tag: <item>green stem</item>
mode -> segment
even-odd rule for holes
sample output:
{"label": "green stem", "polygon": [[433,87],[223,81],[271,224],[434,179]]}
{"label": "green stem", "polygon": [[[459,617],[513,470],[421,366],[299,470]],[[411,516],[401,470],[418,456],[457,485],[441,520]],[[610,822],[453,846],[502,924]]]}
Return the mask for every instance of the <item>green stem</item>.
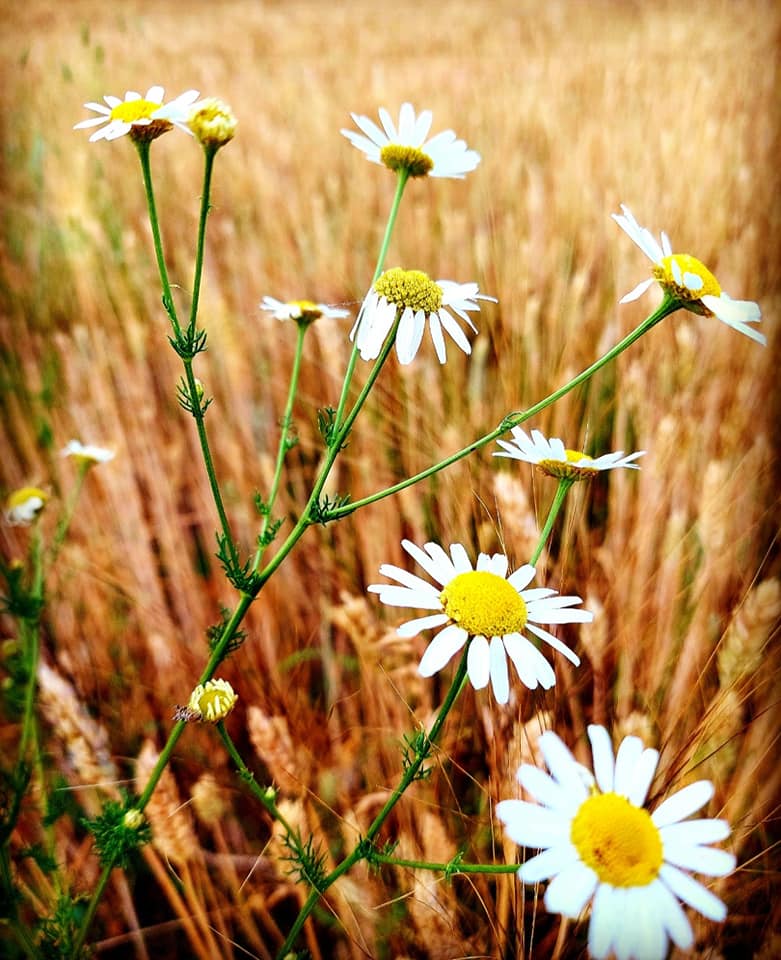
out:
{"label": "green stem", "polygon": [[276,805],[273,798],[277,793],[273,790],[263,789],[256,781],[253,774],[246,765],[226,729],[224,723],[221,721],[216,724],[217,730],[224,744],[227,751],[237,768],[240,777],[253,795],[264,807],[271,816],[282,825],[289,837],[294,837],[295,833],[292,827]]}
{"label": "green stem", "polygon": [[519,868],[518,864],[473,864],[457,862],[443,863],[402,859],[374,852],[369,859],[374,863],[403,867],[413,869],[423,869],[443,873],[449,876],[461,874],[504,874],[517,873]]}
{"label": "green stem", "polygon": [[292,412],[299,380],[304,340],[309,324],[299,323],[296,347],[285,410],[282,421],[282,428],[276,460],[275,469],[262,523],[257,550],[253,561],[252,572],[256,572],[267,545],[264,540],[271,522],[272,511],[279,488],[285,456],[289,448],[288,443],[289,433],[292,422]]}
{"label": "green stem", "polygon": [[[204,419],[204,412],[192,367],[192,357],[182,357],[190,407],[195,422],[205,467],[223,535],[234,562],[238,565],[238,558],[219,486],[209,445]],[[150,164],[150,142],[136,141],[142,169],[148,212],[163,295],[163,303],[174,330],[174,341],[179,345],[185,340],[177,316],[164,257]],[[197,314],[203,265],[206,224],[210,207],[210,192],[212,169],[215,151],[205,150],[205,169],[198,232],[198,237],[192,299],[188,334],[194,334]]]}
{"label": "green stem", "polygon": [[602,357],[583,371],[568,383],[525,411],[509,414],[497,428],[441,461],[412,477],[367,497],[333,509],[329,513],[328,520],[336,520],[348,515],[361,508],[381,500],[434,475],[490,443],[512,428],[523,423],[553,404],[588,379],[602,367],[624,351],[662,319],[680,307],[679,301],[666,294],[657,310]]}
{"label": "green stem", "polygon": [[211,182],[214,160],[218,148],[205,146],[204,151],[204,172],[197,240],[197,244],[188,332],[191,336],[195,332],[203,267],[205,242],[206,226],[208,215],[211,208],[210,199]]}
{"label": "green stem", "polygon": [[368,859],[370,847],[385,821],[403,794],[417,777],[421,766],[428,757],[450,711],[457,699],[467,674],[467,648],[465,648],[456,673],[431,730],[417,747],[415,760],[407,767],[400,782],[373,821],[366,833],[353,850],[325,879],[319,888],[311,891],[301,909],[282,947],[278,953],[278,960],[282,960],[292,948],[301,929],[322,895],[330,886],[360,860]]}
{"label": "green stem", "polygon": [[71,955],[72,960],[78,960],[82,955],[82,951],[87,933],[93,921],[98,905],[108,883],[113,866],[113,862],[104,866],[81,921],[81,926],[74,942],[73,949]]}
{"label": "green stem", "polygon": [[64,541],[71,523],[87,472],[93,464],[92,461],[77,457],[78,462],[77,477],[73,488],[67,498],[57,525],[49,550],[48,564],[53,564]]}
{"label": "green stem", "polygon": [[150,153],[151,141],[134,140],[140,159],[146,198],[157,264],[163,291],[163,304],[173,328],[176,340],[180,340],[182,332],[179,324],[173,299],[164,256],[151,174],[150,159]]}
{"label": "green stem", "polygon": [[[399,169],[397,179],[396,188],[386,226],[384,235],[370,287],[375,283],[382,271],[404,190],[409,177],[409,171],[405,169]],[[349,389],[357,361],[358,353],[357,343],[358,337],[357,326],[361,319],[362,307],[357,317],[355,341],[350,355],[334,422],[336,427],[340,425],[346,404]]]}
{"label": "green stem", "polygon": [[530,560],[531,566],[536,566],[539,557],[550,535],[552,528],[569,490],[575,481],[575,478],[560,478],[555,495],[550,507],[545,523],[540,533],[538,543]]}

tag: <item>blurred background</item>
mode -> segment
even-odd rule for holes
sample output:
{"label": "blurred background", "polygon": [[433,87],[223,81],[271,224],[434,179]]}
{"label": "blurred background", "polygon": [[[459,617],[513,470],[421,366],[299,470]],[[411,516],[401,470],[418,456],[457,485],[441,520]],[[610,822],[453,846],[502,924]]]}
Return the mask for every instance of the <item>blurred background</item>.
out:
{"label": "blurred background", "polygon": [[[125,2],[2,2],[2,219],[0,223],[0,495],[31,483],[53,494],[41,522],[48,536],[76,475],[59,451],[73,437],[116,449],[116,460],[90,471],[69,538],[48,581],[40,698],[47,761],[72,814],[96,815],[101,800],[142,783],[208,656],[206,632],[236,600],[214,557],[217,523],[192,421],[175,402],[181,363],[168,345],[137,156],[129,140],[89,143],[82,103],[163,83],[168,99],[192,87],[228,101],[239,120],[237,136],[217,157],[200,314],[210,348],[194,362],[212,403],[206,421],[232,527],[247,552],[259,528],[252,496],[269,488],[296,332],[257,310],[261,297],[309,298],[357,311],[372,275],[395,183],[391,173],[370,163],[338,133],[351,117],[410,102],[434,112],[433,132],[450,127],[484,158],[466,181],[415,181],[406,191],[387,263],[479,286],[500,301],[482,306],[469,359],[450,343],[444,368],[427,339],[411,367],[389,362],[328,488],[361,497],[422,470],[560,386],[631,330],[659,302],[658,288],[622,307],[618,299],[649,273],[650,263],[609,217],[626,202],[642,224],[708,265],[731,296],[760,302],[765,349],[712,318],[675,313],[591,381],[529,425],[587,452],[647,450],[639,472],[622,471],[576,487],[540,568],[540,580],[598,612],[593,626],[559,632],[584,661],[577,671],[557,657],[555,689],[531,692],[516,682],[507,708],[468,687],[446,729],[431,779],[411,789],[383,831],[403,858],[509,862],[519,854],[493,820],[494,803],[517,794],[518,762],[534,759],[538,732],[552,726],[586,762],[585,726],[598,721],[662,751],[655,799],[705,776],[717,786],[707,815],[728,817],[739,870],[711,887],[730,908],[723,926],[693,917],[699,958],[777,957],[773,853],[778,806],[778,581],[779,6],[772,2],[408,2]],[[528,560],[556,484],[486,449],[425,484],[336,524],[310,530],[248,613],[245,642],[220,671],[241,697],[228,725],[260,783],[275,782],[289,818],[320,841],[331,864],[350,850],[399,778],[401,734],[431,721],[451,674],[423,682],[415,668],[429,637],[397,638],[397,617],[364,592],[383,562],[405,563],[400,540],[463,542],[469,551],[506,552],[515,568]],[[264,815],[247,799],[209,729],[187,730],[149,810],[155,838],[135,871],[113,877],[90,937],[105,957],[272,957],[304,896],[277,859],[284,852]],[[305,943],[315,958],[586,957],[586,926],[547,915],[537,894],[510,876],[454,878],[395,868],[376,876],[358,868],[338,883],[307,930]],[[291,520],[303,504],[322,455],[316,410],[336,404],[349,351],[350,320],[321,320],[310,333],[278,513]],[[188,308],[201,182],[201,150],[175,130],[152,145],[152,161],[167,260],[180,312]],[[58,855],[74,892],[91,891],[100,869],[78,820],[57,822]],[[50,911],[57,892],[27,861],[19,872],[40,916]],[[25,557],[30,530],[2,525],[0,545],[6,561]],[[41,827],[33,809],[19,826],[18,845],[34,841]],[[2,749],[13,755],[20,728],[9,718],[0,727]]]}

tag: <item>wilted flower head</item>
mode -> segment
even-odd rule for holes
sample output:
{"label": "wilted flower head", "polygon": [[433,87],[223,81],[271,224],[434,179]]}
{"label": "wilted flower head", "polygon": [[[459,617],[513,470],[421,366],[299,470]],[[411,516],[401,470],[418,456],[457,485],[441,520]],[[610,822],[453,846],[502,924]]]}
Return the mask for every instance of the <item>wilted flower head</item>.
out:
{"label": "wilted flower head", "polygon": [[363,302],[358,319],[351,333],[351,338],[357,337],[357,345],[363,360],[373,360],[378,356],[398,317],[399,321],[395,344],[399,362],[404,365],[409,364],[417,354],[427,323],[440,364],[447,362],[443,328],[465,354],[471,354],[471,345],[453,314],[461,318],[477,333],[477,329],[468,314],[469,311],[479,311],[479,299],[496,302],[495,298],[478,293],[478,285],[474,283],[461,284],[446,280],[433,281],[422,271],[393,268],[384,272],[373,285]]}
{"label": "wilted flower head", "polygon": [[199,684],[192,692],[187,708],[190,713],[192,720],[198,718],[206,722],[215,723],[225,719],[233,709],[238,699],[230,683],[222,679],[212,679],[203,684]]}
{"label": "wilted flower head", "polygon": [[[189,133],[186,123],[190,107],[200,94],[195,90],[188,91],[164,105],[164,87],[154,85],[143,98],[137,91],[127,91],[123,100],[111,95],[104,96],[105,104],[92,102],[86,103],[85,107],[101,115],[77,123],[73,129],[87,128],[104,124],[90,136],[90,142],[102,139],[112,140],[129,133],[136,141],[150,141],[170,130],[173,124]],[[165,107],[165,116],[160,115]]]}
{"label": "wilted flower head", "polygon": [[306,300],[283,302],[269,296],[265,296],[260,304],[260,309],[271,313],[274,318],[280,321],[294,320],[299,324],[308,325],[321,317],[330,318],[341,318],[349,316],[349,311],[343,309],[331,307],[325,304]]}
{"label": "wilted flower head", "polygon": [[85,445],[74,439],[69,442],[61,452],[61,457],[72,457],[81,465],[87,467],[96,464],[108,462],[115,457],[115,451],[94,445]]}
{"label": "wilted flower head", "polygon": [[645,451],[640,451],[626,456],[620,451],[593,458],[581,452],[567,449],[559,438],[546,439],[540,431],[532,429],[530,438],[521,427],[514,427],[511,432],[514,438],[511,442],[500,439],[496,442],[503,448],[503,452],[494,452],[494,456],[507,457],[534,464],[544,473],[557,479],[586,480],[593,478],[597,472],[620,468],[639,469],[632,461],[644,455]]}
{"label": "wilted flower head", "polygon": [[761,312],[758,304],[752,301],[736,301],[729,297],[721,288],[715,277],[700,260],[688,254],[673,254],[669,238],[665,232],[660,234],[661,244],[649,230],[640,226],[627,206],[622,204],[623,215],[612,214],[613,218],[627,234],[655,265],[651,278],[643,281],[621,299],[621,303],[630,302],[640,297],[656,280],[664,290],[688,310],[703,316],[715,316],[723,322],[762,345],[766,344],[766,337],[748,325],[761,321]]}
{"label": "wilted flower head", "polygon": [[340,131],[373,162],[384,165],[393,171],[406,170],[411,177],[431,176],[436,177],[463,178],[467,172],[474,170],[480,162],[480,156],[476,151],[468,149],[464,141],[458,139],[452,130],[443,131],[426,141],[432,122],[432,112],[426,110],[416,117],[414,109],[410,103],[404,103],[400,110],[398,128],[386,109],[379,108],[382,130],[368,117],[352,113],[352,118],[363,133],[344,129]]}
{"label": "wilted flower head", "polygon": [[578,762],[555,733],[547,731],[538,742],[551,775],[524,763],[518,770],[517,779],[539,804],[512,799],[497,803],[496,812],[510,838],[522,846],[542,851],[521,865],[517,874],[526,884],[550,880],[543,900],[548,910],[576,920],[591,902],[588,947],[592,957],[602,960],[614,953],[623,960],[664,960],[668,952],[668,939],[684,950],[693,945],[693,933],[679,899],[712,920],[721,921],[727,916],[724,904],[684,870],[722,877],[735,869],[734,855],[707,845],[727,838],[731,830],[725,820],[705,819],[690,821],[686,819],[710,800],[715,790],[709,781],[697,781],[666,798],[652,813],[643,806],[660,757],[656,750],[643,748],[642,740],[633,736],[624,738],[615,756],[608,730],[594,724],[587,729],[592,748],[594,774]]}
{"label": "wilted flower head", "polygon": [[[203,99],[197,102],[190,108],[188,120],[189,128],[202,145],[216,149],[225,145],[234,137],[237,124],[237,120],[230,107],[220,99],[211,97]],[[163,108],[159,115],[167,116],[167,108]]]}
{"label": "wilted flower head", "polygon": [[12,525],[30,525],[43,508],[49,498],[49,494],[40,488],[32,487],[24,487],[12,492],[8,497],[5,506],[5,520]]}

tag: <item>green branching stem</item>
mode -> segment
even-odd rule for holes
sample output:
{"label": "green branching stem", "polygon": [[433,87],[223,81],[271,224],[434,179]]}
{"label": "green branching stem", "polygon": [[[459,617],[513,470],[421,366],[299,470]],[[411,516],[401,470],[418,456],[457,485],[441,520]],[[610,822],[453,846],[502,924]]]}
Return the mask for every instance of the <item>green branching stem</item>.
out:
{"label": "green branching stem", "polygon": [[[141,163],[146,199],[156,258],[163,294],[163,302],[174,332],[174,343],[181,344],[194,334],[202,274],[206,223],[210,207],[210,191],[214,152],[205,149],[205,167],[198,232],[198,241],[195,266],[190,320],[186,337],[182,332],[172,295],[162,244],[150,165],[150,142],[135,141]],[[238,557],[217,479],[204,421],[204,412],[192,367],[192,357],[180,354],[183,362],[188,394],[210,487],[224,538],[229,548],[233,560],[238,566]]]}
{"label": "green branching stem", "polygon": [[329,520],[339,519],[355,511],[399,492],[436,474],[494,441],[513,427],[518,426],[546,409],[592,376],[605,365],[633,344],[666,316],[680,308],[681,302],[666,294],[658,309],[608,352],[566,384],[527,410],[509,414],[495,429],[443,460],[410,478],[362,499],[353,501],[344,506],[335,508],[329,513]]}
{"label": "green branching stem", "polygon": [[518,864],[475,864],[453,861],[446,863],[437,863],[425,861],[409,860],[397,858],[374,851],[369,858],[373,864],[380,864],[413,869],[423,869],[441,873],[451,876],[462,874],[516,874],[519,868]]}
{"label": "green branching stem", "polygon": [[[396,188],[386,226],[384,235],[370,287],[374,284],[382,272],[387,252],[405,187],[409,177],[409,171],[405,169],[399,169],[397,177]],[[358,356],[357,339],[357,329],[355,341],[350,355],[334,422],[337,429],[341,423],[347,401],[347,398]],[[359,310],[358,321],[359,323],[361,314]]]}
{"label": "green branching stem", "polygon": [[275,469],[269,494],[265,506],[266,511],[262,523],[259,538],[259,544],[254,558],[252,568],[253,573],[257,571],[265,548],[265,536],[272,521],[272,513],[280,483],[285,456],[289,448],[288,444],[292,418],[292,412],[299,380],[304,340],[309,324],[298,323],[297,340],[285,410],[282,421],[282,427],[277,454]]}
{"label": "green branching stem", "polygon": [[302,906],[285,942],[277,954],[278,960],[282,960],[293,947],[300,931],[322,895],[334,882],[347,872],[359,861],[374,856],[370,851],[374,840],[393,809],[407,789],[418,777],[421,767],[430,754],[438,738],[447,717],[455,703],[462,688],[467,674],[467,649],[465,648],[455,675],[444,701],[428,734],[420,740],[415,752],[415,758],[407,767],[399,783],[371,824],[366,834],[358,843],[352,852],[324,879],[319,889],[313,889]]}

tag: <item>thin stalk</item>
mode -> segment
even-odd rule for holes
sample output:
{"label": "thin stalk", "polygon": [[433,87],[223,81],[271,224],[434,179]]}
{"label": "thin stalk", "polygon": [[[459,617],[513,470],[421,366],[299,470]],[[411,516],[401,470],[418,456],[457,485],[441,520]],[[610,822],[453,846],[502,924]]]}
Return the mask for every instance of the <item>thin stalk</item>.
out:
{"label": "thin stalk", "polygon": [[151,141],[134,140],[140,158],[143,179],[156,259],[163,292],[163,299],[164,307],[171,323],[177,340],[181,338],[182,331],[179,324],[173,299],[164,256],[151,174],[150,159],[150,153]]}
{"label": "thin stalk", "polygon": [[89,460],[82,458],[78,458],[77,478],[73,488],[68,496],[58,521],[50,547],[48,560],[50,565],[54,563],[70,526],[86,475],[93,463]]}
{"label": "thin stalk", "polygon": [[535,566],[552,530],[554,523],[563,504],[567,494],[575,481],[574,478],[560,478],[555,495],[550,507],[545,523],[540,533],[538,543],[529,562],[531,566]]}
{"label": "thin stalk", "polygon": [[443,863],[436,863],[425,861],[409,860],[397,858],[376,852],[371,854],[370,862],[414,869],[423,869],[443,873],[449,876],[454,876],[460,874],[504,874],[517,873],[519,868],[518,864],[474,864],[457,862]]}
{"label": "thin stalk", "polygon": [[75,941],[71,955],[72,960],[78,960],[82,955],[82,951],[87,933],[92,923],[98,906],[109,880],[113,866],[113,862],[104,866],[81,921],[81,925]]}
{"label": "thin stalk", "polygon": [[[229,547],[232,559],[237,563],[238,557],[224,505],[209,445],[199,393],[192,367],[192,358],[182,357],[191,412],[195,421],[204,464],[223,536]],[[150,164],[150,142],[136,141],[142,169],[148,212],[163,295],[163,303],[172,325],[175,343],[181,343],[184,338],[177,316],[164,257]],[[210,204],[209,199],[214,152],[205,149],[205,169],[198,232],[198,239],[190,319],[187,333],[194,333],[197,313],[203,264],[205,232]]]}
{"label": "thin stalk", "polygon": [[221,721],[215,725],[227,751],[237,768],[240,777],[253,795],[264,807],[273,818],[280,823],[290,837],[296,836],[294,830],[276,805],[273,798],[275,791],[271,791],[272,796],[256,782],[254,775],[246,765],[226,729],[224,723]]}
{"label": "thin stalk", "polygon": [[195,332],[204,259],[206,224],[209,212],[211,208],[210,199],[211,183],[214,160],[218,148],[204,146],[204,172],[200,214],[198,227],[197,242],[188,331],[191,335]]}
{"label": "thin stalk", "polygon": [[279,488],[285,456],[289,448],[288,443],[289,433],[292,420],[292,412],[297,390],[300,373],[304,339],[310,324],[298,323],[297,340],[286,405],[282,421],[282,428],[279,443],[274,473],[268,499],[265,505],[266,512],[264,516],[259,537],[259,541],[251,571],[256,573],[266,547],[264,539],[271,522],[272,511]]}
{"label": "thin stalk", "polygon": [[[397,179],[396,188],[388,218],[383,239],[370,286],[371,287],[381,274],[400,205],[405,186],[409,178],[409,171],[405,169],[399,169]],[[336,427],[340,426],[346,403],[349,390],[358,356],[357,339],[357,328],[355,341],[350,355],[334,422]],[[359,310],[358,321],[360,322],[361,314]]]}
{"label": "thin stalk", "polygon": [[666,294],[658,309],[608,352],[566,384],[525,411],[509,414],[496,429],[474,441],[454,454],[410,478],[369,496],[329,511],[329,520],[336,520],[348,515],[361,508],[377,502],[432,476],[485,446],[512,428],[523,423],[553,404],[588,379],[602,367],[624,351],[662,319],[680,307],[679,301]]}
{"label": "thin stalk", "polygon": [[291,951],[301,929],[309,916],[326,890],[356,863],[367,858],[370,846],[396,804],[404,793],[417,777],[420,768],[429,755],[431,750],[437,739],[444,723],[462,688],[467,671],[467,649],[465,649],[450,687],[431,730],[417,749],[415,759],[406,769],[400,782],[373,821],[366,833],[353,850],[324,880],[318,889],[313,889],[302,906],[296,919],[283,945],[277,954],[278,960],[282,960]]}

